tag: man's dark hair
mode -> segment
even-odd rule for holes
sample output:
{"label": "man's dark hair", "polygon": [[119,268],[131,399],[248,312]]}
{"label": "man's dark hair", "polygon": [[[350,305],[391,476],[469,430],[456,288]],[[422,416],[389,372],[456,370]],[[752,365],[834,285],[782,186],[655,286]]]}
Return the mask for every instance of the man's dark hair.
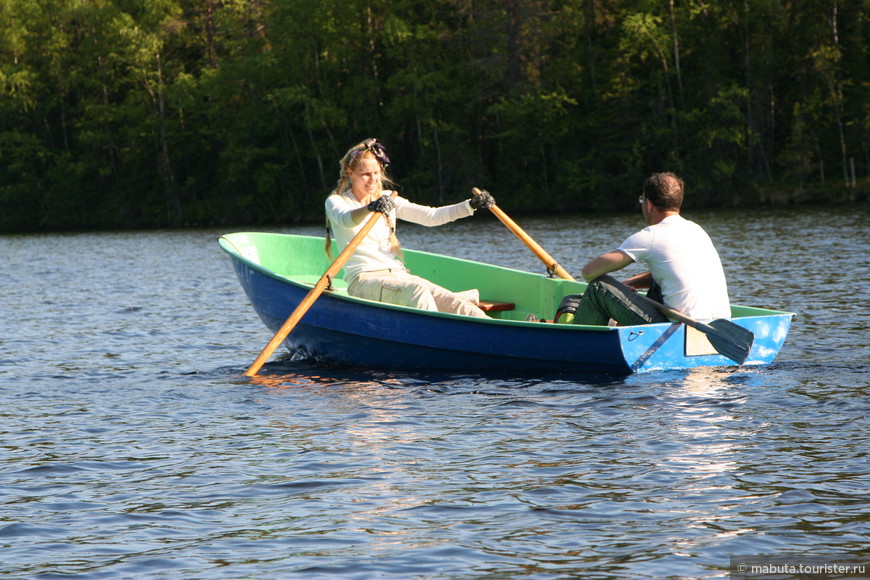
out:
{"label": "man's dark hair", "polygon": [[683,201],[683,181],[673,173],[669,172],[653,173],[644,183],[643,188],[643,196],[650,200],[653,205],[660,210],[670,210],[679,211]]}

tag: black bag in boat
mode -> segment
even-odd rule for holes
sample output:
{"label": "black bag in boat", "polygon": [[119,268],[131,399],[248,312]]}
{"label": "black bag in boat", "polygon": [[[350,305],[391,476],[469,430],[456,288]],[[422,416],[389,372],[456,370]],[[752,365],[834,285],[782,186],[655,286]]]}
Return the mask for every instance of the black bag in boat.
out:
{"label": "black bag in boat", "polygon": [[554,317],[554,323],[568,324],[573,323],[574,315],[578,307],[583,295],[581,293],[576,295],[568,295],[564,296],[558,308]]}

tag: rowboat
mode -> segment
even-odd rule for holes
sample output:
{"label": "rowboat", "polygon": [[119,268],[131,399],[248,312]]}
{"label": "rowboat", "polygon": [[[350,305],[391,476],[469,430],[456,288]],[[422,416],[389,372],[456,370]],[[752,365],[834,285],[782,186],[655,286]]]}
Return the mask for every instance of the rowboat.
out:
{"label": "rowboat", "polygon": [[[393,305],[349,296],[342,269],[283,342],[289,350],[324,364],[399,370],[439,369],[443,370],[622,374],[736,364],[715,350],[703,332],[679,322],[631,326],[593,326],[551,323],[564,295],[583,293],[585,283],[421,251],[405,250],[405,264],[412,272],[456,292],[477,287],[488,320]],[[229,255],[239,281],[256,313],[274,334],[331,266],[323,250],[324,239],[312,236],[240,232],[219,237],[220,248]],[[786,312],[732,304],[731,321],[755,334],[745,365],[771,364],[783,345],[794,314]]]}

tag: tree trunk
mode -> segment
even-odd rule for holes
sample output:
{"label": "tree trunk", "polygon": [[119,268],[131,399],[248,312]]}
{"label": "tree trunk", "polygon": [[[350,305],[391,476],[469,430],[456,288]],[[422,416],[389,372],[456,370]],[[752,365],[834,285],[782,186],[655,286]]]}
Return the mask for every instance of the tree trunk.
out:
{"label": "tree trunk", "polygon": [[675,14],[674,0],[669,0],[669,8],[672,34],[675,72],[677,79],[678,93],[681,109],[684,105],[683,86],[681,74],[680,57],[680,51],[679,38]]}

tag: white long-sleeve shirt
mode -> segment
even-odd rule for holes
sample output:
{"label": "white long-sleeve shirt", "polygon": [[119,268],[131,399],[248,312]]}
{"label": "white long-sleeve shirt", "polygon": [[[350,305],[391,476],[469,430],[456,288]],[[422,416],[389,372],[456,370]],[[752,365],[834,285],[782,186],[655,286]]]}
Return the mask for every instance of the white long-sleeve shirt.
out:
{"label": "white long-sleeve shirt", "polygon": [[[350,283],[362,272],[392,268],[404,269],[404,265],[393,253],[390,241],[391,228],[386,219],[381,217],[347,262],[345,266],[345,279]],[[394,209],[389,213],[390,223],[395,224],[397,219],[411,222],[426,226],[437,226],[473,215],[474,211],[467,200],[456,204],[435,208],[416,204],[403,197],[398,196],[393,199]],[[356,199],[351,190],[347,190],[343,193],[331,195],[325,201],[325,211],[330,228],[338,246],[343,249],[366,223],[368,218],[356,225],[350,215],[352,211],[365,205]],[[381,195],[390,195],[391,191],[384,191]]]}

